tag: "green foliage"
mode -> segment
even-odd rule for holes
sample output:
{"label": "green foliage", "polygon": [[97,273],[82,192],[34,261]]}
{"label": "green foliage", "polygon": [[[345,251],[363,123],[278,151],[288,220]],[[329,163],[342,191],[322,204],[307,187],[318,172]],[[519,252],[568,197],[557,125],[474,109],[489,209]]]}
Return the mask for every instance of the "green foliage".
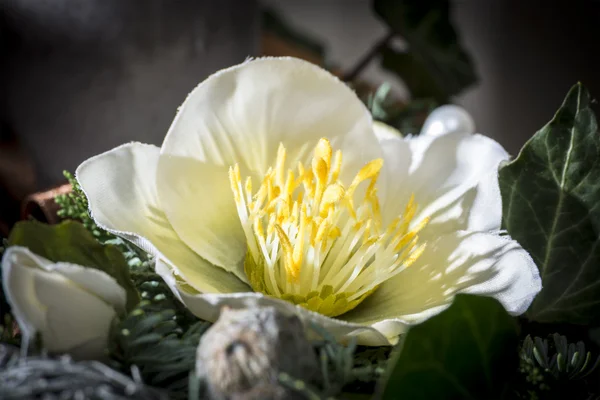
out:
{"label": "green foliage", "polygon": [[[116,368],[126,372],[133,366],[138,367],[144,381],[150,384],[167,388],[172,398],[186,398],[188,388],[191,394],[197,393],[189,385],[196,385],[193,372],[196,347],[202,334],[209,324],[194,317],[174,296],[163,280],[154,272],[149,255],[98,227],[89,214],[87,201],[76,180],[68,172],[64,173],[73,187],[73,192],[55,199],[61,206],[60,217],[79,220],[99,242],[116,246],[129,262],[131,278],[142,299],[141,303],[122,321],[113,330],[110,353]],[[302,393],[308,398],[325,398],[346,391],[361,391],[371,393],[375,382],[383,373],[389,352],[387,348],[367,348],[341,345],[326,332],[319,330],[325,339],[316,346],[323,368],[323,385],[319,388],[312,388],[309,384],[285,375],[281,376],[281,382]]]}
{"label": "green foliage", "polygon": [[89,214],[89,208],[87,199],[74,176],[66,170],[62,173],[71,185],[72,189],[71,193],[57,195],[54,200],[60,206],[57,215],[62,219],[66,219],[75,220],[81,222],[96,239],[102,243],[115,238],[114,236],[100,228],[96,224]]}
{"label": "green foliage", "polygon": [[590,107],[589,95],[581,84],[576,84],[570,91],[554,118],[528,141],[516,159],[500,169],[499,178],[503,202],[503,224],[512,238],[518,241],[531,255],[539,269],[544,288],[534,301],[527,314],[530,319],[539,322],[586,324],[596,324],[600,322],[600,139],[598,133],[596,120]]}
{"label": "green foliage", "polygon": [[522,382],[516,382],[514,394],[517,399],[544,399],[553,398],[594,399],[598,383],[598,366],[600,358],[587,351],[583,342],[569,343],[565,337],[555,333],[550,336],[551,340],[528,336],[523,341],[520,353],[521,362],[520,371],[523,377]]}
{"label": "green foliage", "polygon": [[195,366],[196,350],[201,336],[211,324],[198,320],[190,325],[174,310],[156,305],[164,299],[155,298],[151,300],[144,300],[122,321],[115,327],[111,336],[110,347],[111,358],[115,361],[115,366],[125,372],[134,366],[139,369],[142,379],[148,384],[168,391],[171,399],[186,399],[188,391],[188,379]]}
{"label": "green foliage", "polygon": [[152,263],[152,257],[142,250],[131,244],[99,227],[92,218],[89,212],[89,208],[87,199],[79,184],[73,175],[67,171],[62,172],[72,187],[72,191],[67,194],[62,194],[55,197],[55,201],[60,207],[57,213],[58,216],[64,220],[72,220],[79,221],[100,243],[105,244],[113,245],[119,248],[125,257],[130,268],[134,271],[137,269],[143,270],[147,270]]}
{"label": "green foliage", "polygon": [[491,298],[468,295],[458,295],[450,307],[440,314],[410,329],[390,362],[394,367],[390,369],[386,385],[381,387],[384,399],[396,399],[400,397],[410,399],[489,399],[498,398],[506,389],[506,384],[518,367],[517,347],[518,343],[516,322],[507,313],[499,302]]}
{"label": "green foliage", "polygon": [[552,345],[549,346],[548,340],[537,337],[532,338],[528,334],[523,343],[521,353],[521,358],[528,363],[539,367],[557,379],[579,380],[585,378],[594,372],[600,363],[600,357],[594,357],[591,352],[587,351],[583,342],[569,343],[566,337],[556,333],[552,335]]}
{"label": "green foliage", "polygon": [[477,76],[470,57],[460,44],[457,33],[452,25],[450,17],[450,0],[438,0],[426,2],[415,0],[373,0],[374,11],[388,26],[391,31],[401,36],[408,44],[408,49],[405,53],[392,48],[389,42],[381,49],[382,67],[396,73],[405,83],[409,89],[413,98],[432,98],[441,103],[446,103],[450,97],[456,95],[477,81]]}
{"label": "green foliage", "polygon": [[[485,399],[502,398],[538,399],[588,396],[595,391],[589,384],[597,377],[600,358],[580,342],[570,344],[564,336],[556,334],[549,340],[527,335],[518,353],[516,323],[495,299],[460,294],[448,310],[411,329],[389,359],[389,348],[361,348],[352,343],[343,346],[316,326],[324,339],[314,347],[321,361],[322,384],[316,387],[283,374],[279,381],[312,399],[339,398],[370,398],[376,381],[385,375],[377,391],[384,399],[407,398]],[[540,269],[544,288],[527,314],[533,321],[590,324],[600,323],[600,267],[597,247],[600,218],[597,209],[600,205],[600,146],[595,119],[589,107],[589,97],[580,84],[570,91],[556,116],[527,143],[516,160],[503,167],[500,172],[505,227],[530,253]],[[18,224],[10,239],[10,245],[23,245],[52,260],[68,261],[105,270],[127,280],[132,290],[143,299],[112,329],[110,345],[111,366],[120,371],[104,370],[110,374],[131,374],[126,379],[142,388],[142,382],[165,389],[172,399],[195,398],[201,384],[194,375],[196,349],[202,334],[210,325],[190,314],[172,294],[169,288],[154,271],[149,255],[98,227],[90,217],[87,200],[72,175],[65,173],[73,186],[73,193],[57,197],[61,217],[80,221],[84,226],[71,221],[52,227],[33,222]],[[394,4],[385,0],[375,0],[375,8],[390,23],[404,21],[396,31],[404,35],[412,30],[419,30],[417,37],[440,40],[436,35],[445,29],[447,2],[437,2],[443,12],[435,12],[406,1]],[[406,125],[419,112],[412,108],[399,109],[388,100],[389,87],[382,86],[367,102],[374,117],[407,132],[415,132]],[[448,86],[423,89],[431,97],[446,97],[469,79],[458,73],[455,82],[448,78]],[[15,332],[9,313],[0,337],[1,342],[15,341]],[[51,371],[50,365],[71,379],[61,366],[46,360],[41,369]],[[450,54],[451,45],[432,58],[437,62]],[[409,41],[412,53],[421,44]],[[423,105],[423,113],[430,111]]]}
{"label": "green foliage", "polygon": [[132,368],[136,368],[145,383],[167,390],[171,399],[187,399],[189,380],[195,365],[196,349],[201,336],[210,324],[195,317],[175,298],[170,289],[158,274],[156,274],[150,265],[132,269],[132,279],[141,296],[142,300],[130,314],[113,327],[109,344],[109,353],[114,367],[126,373]]}
{"label": "green foliage", "polygon": [[130,278],[128,265],[121,251],[114,246],[100,244],[80,223],[73,221],[65,221],[57,225],[49,225],[34,221],[21,221],[14,226],[8,240],[10,246],[23,246],[28,248],[33,252],[54,262],[67,262],[101,270],[114,278],[127,292],[127,308],[132,309],[139,300],[139,295]]}
{"label": "green foliage", "polygon": [[322,377],[321,397],[340,396],[345,399],[349,393],[372,393],[376,381],[383,375],[389,356],[389,347],[368,347],[356,346],[356,343],[351,341],[347,346],[339,343],[326,331],[317,325],[312,325],[312,329],[322,337],[323,341],[314,345],[319,358]]}

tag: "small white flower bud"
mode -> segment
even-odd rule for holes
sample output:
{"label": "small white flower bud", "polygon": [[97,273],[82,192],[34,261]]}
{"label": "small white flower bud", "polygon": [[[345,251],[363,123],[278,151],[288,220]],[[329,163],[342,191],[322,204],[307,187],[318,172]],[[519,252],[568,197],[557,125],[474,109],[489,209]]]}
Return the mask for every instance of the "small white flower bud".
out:
{"label": "small white flower bud", "polygon": [[2,274],[4,290],[23,336],[25,344],[37,334],[41,336],[43,348],[52,353],[68,353],[76,359],[93,359],[103,357],[107,344],[111,324],[116,315],[125,311],[126,292],[111,276],[99,270],[68,263],[53,263],[23,247],[14,246],[7,249],[2,260]]}

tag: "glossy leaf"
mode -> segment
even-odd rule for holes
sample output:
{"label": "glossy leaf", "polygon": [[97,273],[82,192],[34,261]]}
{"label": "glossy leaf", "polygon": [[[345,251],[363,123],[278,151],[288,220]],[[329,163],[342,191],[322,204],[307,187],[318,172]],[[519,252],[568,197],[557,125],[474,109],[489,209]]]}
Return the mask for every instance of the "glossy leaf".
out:
{"label": "glossy leaf", "polygon": [[518,366],[518,349],[517,328],[515,320],[509,315],[498,301],[492,298],[467,295],[458,295],[451,307],[421,324],[410,329],[402,344],[399,353],[390,361],[391,365],[387,383],[380,391],[381,399],[490,399],[499,398],[505,389],[506,384]]}
{"label": "glossy leaf", "polygon": [[509,234],[529,252],[539,268],[543,288],[526,314],[534,321],[552,323],[596,324],[600,322],[600,137],[598,133],[596,120],[590,107],[589,95],[581,84],[577,84],[570,91],[554,118],[528,141],[516,159],[500,169],[500,184],[503,200],[503,224]]}
{"label": "glossy leaf", "polygon": [[472,61],[469,55],[461,46],[458,35],[452,24],[450,17],[450,4],[448,0],[437,0],[426,2],[415,0],[374,0],[373,5],[375,11],[389,27],[391,31],[396,33],[408,43],[408,51],[402,52],[394,49],[389,44],[382,49],[382,66],[395,73],[405,82],[414,98],[433,98],[440,102],[447,102],[449,97],[456,95],[477,81],[477,75]]}

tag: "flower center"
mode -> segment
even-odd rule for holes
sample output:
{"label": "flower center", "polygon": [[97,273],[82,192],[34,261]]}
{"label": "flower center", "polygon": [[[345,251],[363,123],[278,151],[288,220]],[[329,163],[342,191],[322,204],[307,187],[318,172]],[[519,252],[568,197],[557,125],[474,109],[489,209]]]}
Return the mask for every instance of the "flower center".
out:
{"label": "flower center", "polygon": [[[379,285],[409,267],[423,252],[425,245],[418,243],[418,232],[427,224],[428,218],[411,227],[417,208],[412,196],[403,214],[383,229],[376,184],[383,163],[383,159],[375,159],[360,169],[348,187],[344,187],[339,178],[342,162],[342,153],[338,150],[334,157],[329,140],[321,139],[315,148],[310,168],[299,162],[296,169],[285,169],[286,149],[280,144],[275,165],[268,169],[257,191],[253,194],[252,179],[248,176],[243,183],[238,164],[230,167],[229,177],[237,209],[247,241],[248,247],[244,268],[250,284],[255,291],[286,300],[328,316],[338,316],[354,308],[377,289]],[[367,185],[361,196],[356,191],[363,183]]]}

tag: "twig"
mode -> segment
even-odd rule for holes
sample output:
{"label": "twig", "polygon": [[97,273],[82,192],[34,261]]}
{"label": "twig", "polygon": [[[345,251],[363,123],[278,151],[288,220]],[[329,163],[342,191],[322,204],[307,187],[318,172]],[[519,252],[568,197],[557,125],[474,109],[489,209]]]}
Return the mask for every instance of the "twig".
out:
{"label": "twig", "polygon": [[396,34],[390,30],[386,35],[376,42],[376,43],[358,62],[350,71],[343,76],[343,81],[348,82],[353,81],[362,71],[379,53],[388,43]]}

